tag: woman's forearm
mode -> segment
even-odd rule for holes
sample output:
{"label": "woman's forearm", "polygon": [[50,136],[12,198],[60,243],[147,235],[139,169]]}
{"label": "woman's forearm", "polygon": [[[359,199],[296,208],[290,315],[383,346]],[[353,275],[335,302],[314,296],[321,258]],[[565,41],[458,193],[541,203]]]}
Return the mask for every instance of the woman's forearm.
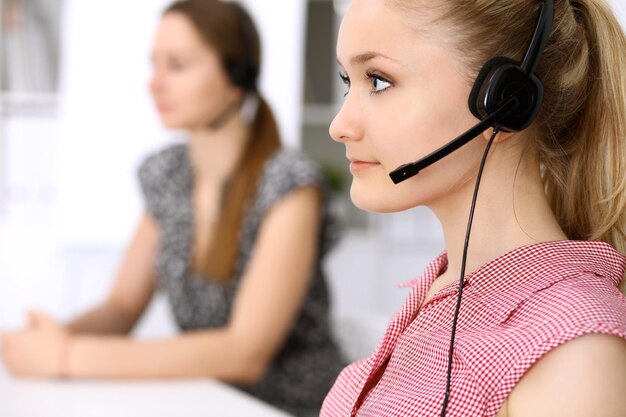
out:
{"label": "woman's forearm", "polygon": [[135,322],[130,317],[119,309],[107,304],[103,304],[82,314],[66,325],[66,327],[71,333],[82,334],[127,334],[132,328]]}
{"label": "woman's forearm", "polygon": [[84,378],[144,379],[157,378],[214,378],[229,382],[244,384],[254,383],[263,374],[264,366],[243,343],[236,342],[227,330],[211,330],[185,334],[172,339],[152,341],[134,341],[124,337],[86,336],[75,336],[69,339],[69,344],[66,373],[71,377]]}

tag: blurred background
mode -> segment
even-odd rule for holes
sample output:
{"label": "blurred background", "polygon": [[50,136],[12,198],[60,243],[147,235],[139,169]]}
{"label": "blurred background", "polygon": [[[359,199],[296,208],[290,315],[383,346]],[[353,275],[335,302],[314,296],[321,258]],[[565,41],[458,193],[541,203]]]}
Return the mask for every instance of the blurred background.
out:
{"label": "blurred background", "polygon": [[[142,209],[136,174],[139,163],[151,152],[181,138],[179,134],[162,129],[148,93],[151,41],[161,12],[169,0],[0,0],[0,330],[23,326],[25,308],[38,308],[64,320],[101,300],[107,292]],[[337,28],[350,0],[243,0],[259,26],[264,47],[261,89],[277,114],[285,146],[302,149],[318,161],[336,188],[333,205],[346,224],[344,236],[327,260],[326,267],[333,298],[333,314],[337,335],[351,360],[369,354],[384,330],[387,321],[400,306],[408,291],[396,286],[419,275],[428,262],[442,250],[443,242],[438,222],[425,208],[381,216],[355,210],[349,199],[350,174],[343,147],[330,140],[327,129],[346,92],[337,74],[335,47]],[[165,302],[157,297],[135,331],[138,338],[172,335],[174,328]],[[621,20],[626,23],[626,6],[619,0],[610,1]]]}

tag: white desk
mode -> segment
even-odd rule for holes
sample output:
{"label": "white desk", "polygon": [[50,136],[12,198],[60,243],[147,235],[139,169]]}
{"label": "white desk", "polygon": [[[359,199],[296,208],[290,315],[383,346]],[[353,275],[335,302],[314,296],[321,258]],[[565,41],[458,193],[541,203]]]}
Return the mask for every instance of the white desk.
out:
{"label": "white desk", "polygon": [[0,417],[201,417],[289,417],[289,415],[233,388],[215,381],[150,381],[128,382],[86,381],[57,381],[17,380],[7,374],[0,363]]}

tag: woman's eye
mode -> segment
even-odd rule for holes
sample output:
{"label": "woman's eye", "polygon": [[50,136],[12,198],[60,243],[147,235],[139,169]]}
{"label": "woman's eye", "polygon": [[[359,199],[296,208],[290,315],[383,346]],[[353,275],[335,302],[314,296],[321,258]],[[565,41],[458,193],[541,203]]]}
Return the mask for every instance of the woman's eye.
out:
{"label": "woman's eye", "polygon": [[346,74],[340,73],[339,72],[339,77],[340,77],[342,81],[348,88],[345,94],[343,95],[345,96],[348,94],[350,86],[351,83],[349,78]]}
{"label": "woman's eye", "polygon": [[367,74],[370,78],[372,85],[372,92],[374,93],[378,93],[383,91],[387,89],[392,86],[391,82],[377,75],[371,74]]}
{"label": "woman's eye", "polygon": [[182,62],[174,61],[175,62],[170,62],[169,66],[170,70],[177,71],[183,70],[185,67],[185,66]]}

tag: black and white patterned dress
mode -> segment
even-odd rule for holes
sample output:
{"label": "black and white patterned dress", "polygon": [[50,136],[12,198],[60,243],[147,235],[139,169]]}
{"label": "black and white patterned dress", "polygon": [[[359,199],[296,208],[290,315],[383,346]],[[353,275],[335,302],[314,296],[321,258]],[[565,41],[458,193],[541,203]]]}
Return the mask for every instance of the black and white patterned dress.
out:
{"label": "black and white patterned dress", "polygon": [[[250,258],[263,219],[273,205],[295,189],[312,185],[320,187],[327,203],[328,191],[322,176],[314,163],[302,154],[292,151],[280,150],[267,162],[257,186],[256,198],[246,213],[240,234],[239,252],[234,275],[228,285],[207,281],[189,270],[193,242],[193,211],[192,196],[194,181],[187,144],[176,144],[150,156],[143,162],[139,170],[139,179],[144,196],[146,209],[156,220],[160,228],[161,237],[156,264],[158,288],[166,294],[177,325],[181,331],[225,327],[228,323],[237,290]],[[259,398],[298,416],[318,414],[322,402],[343,365],[339,350],[332,338],[329,320],[329,297],[321,264],[325,254],[336,239],[336,228],[325,203],[320,230],[320,246],[309,290],[298,318],[283,346],[259,383],[242,389]]]}

